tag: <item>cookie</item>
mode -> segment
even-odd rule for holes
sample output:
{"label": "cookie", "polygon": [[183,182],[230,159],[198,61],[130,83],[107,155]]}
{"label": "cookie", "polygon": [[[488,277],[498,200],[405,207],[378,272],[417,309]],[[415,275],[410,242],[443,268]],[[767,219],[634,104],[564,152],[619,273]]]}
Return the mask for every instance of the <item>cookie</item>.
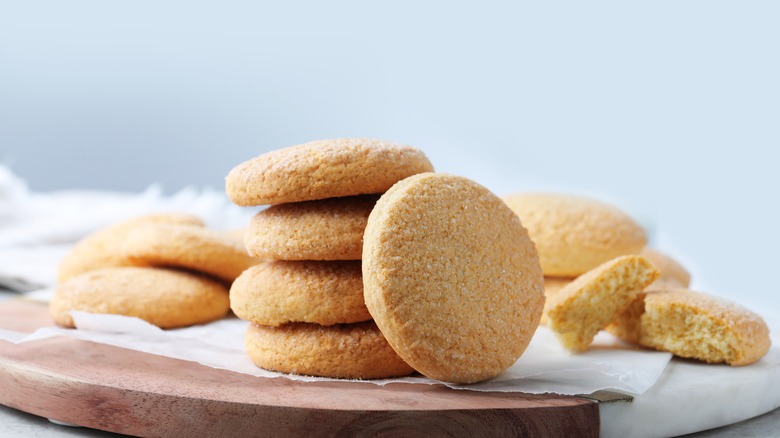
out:
{"label": "cookie", "polygon": [[686,288],[690,285],[691,277],[690,273],[678,262],[670,256],[648,247],[642,250],[640,254],[646,258],[659,270],[660,274],[659,278],[652,284],[648,286],[648,290],[663,288]]}
{"label": "cookie", "polygon": [[278,327],[268,327],[250,324],[246,333],[246,352],[256,365],[269,370],[292,374],[351,379],[369,379],[397,377],[411,374],[414,370],[401,359],[392,349],[373,322],[368,321],[363,323],[338,325],[326,327],[315,324],[297,323],[289,324]]}
{"label": "cookie", "polygon": [[426,173],[408,178],[398,183],[380,198],[370,216],[364,238],[363,261],[364,296],[370,313],[394,350],[415,369],[428,377],[453,383],[471,383],[497,376],[516,361],[526,348],[538,325],[544,301],[542,272],[534,245],[517,217],[500,199],[485,188],[463,177],[442,174]]}
{"label": "cookie", "polygon": [[122,244],[129,233],[137,227],[148,224],[160,223],[183,224],[197,226],[203,226],[203,221],[197,217],[185,214],[155,214],[138,217],[118,223],[98,231],[86,237],[74,245],[70,252],[61,259],[59,263],[57,281],[61,282],[78,275],[89,271],[109,267],[133,266],[134,264],[125,257],[121,250]]}
{"label": "cookie", "polygon": [[771,345],[768,327],[762,318],[753,312],[735,303],[699,292],[682,289],[661,290],[644,293],[643,300],[637,300],[632,315],[622,314],[620,319],[629,323],[628,329],[623,325],[624,332],[615,332],[614,328],[620,325],[620,320],[611,326],[613,334],[624,335],[627,340],[636,342],[643,346],[671,352],[677,356],[696,359],[711,363],[726,363],[733,366],[750,364],[758,360],[766,354]]}
{"label": "cookie", "polygon": [[111,267],[88,272],[72,278],[58,285],[49,307],[50,313],[57,324],[66,327],[75,327],[69,311],[74,310],[103,314],[114,314],[138,317],[161,328],[174,328],[209,322],[225,317],[229,309],[229,295],[226,287],[219,282],[197,274],[181,271],[143,267]]}
{"label": "cookie", "polygon": [[328,325],[366,321],[372,319],[364,303],[362,277],[360,261],[269,261],[257,265],[244,271],[231,286],[230,292],[231,308],[238,317],[260,325],[275,326],[291,322],[304,322]]}
{"label": "cookie", "polygon": [[285,260],[360,260],[362,253],[363,235],[369,215],[379,197],[374,195],[348,197],[274,205],[255,214],[245,235],[245,246],[251,255],[259,258]]}
{"label": "cookie", "polygon": [[603,264],[579,277],[563,288],[560,292],[550,299],[547,312],[548,321],[547,325],[553,330],[563,346],[574,351],[583,351],[591,344],[596,334],[632,303],[646,286],[655,281],[659,274],[657,269],[644,257],[634,255],[619,257]]}
{"label": "cookie", "polygon": [[122,253],[133,263],[145,266],[172,267],[182,268],[208,274],[228,282],[235,280],[243,271],[259,262],[248,254],[241,242],[227,236],[221,232],[193,226],[165,224],[150,224],[138,227],[127,235],[122,246]]}
{"label": "cookie", "polygon": [[410,175],[431,171],[433,167],[423,152],[412,147],[383,141],[357,138],[342,138],[330,140],[321,140],[269,152],[239,165],[230,171],[226,178],[226,191],[229,198],[238,205],[245,206],[286,203],[367,194],[383,193],[396,182]]}
{"label": "cookie", "polygon": [[562,194],[548,193],[519,193],[502,198],[520,218],[536,245],[545,276],[576,277],[607,261],[623,255],[636,254],[642,250],[647,242],[646,233],[642,227],[622,211],[608,204],[588,198]]}

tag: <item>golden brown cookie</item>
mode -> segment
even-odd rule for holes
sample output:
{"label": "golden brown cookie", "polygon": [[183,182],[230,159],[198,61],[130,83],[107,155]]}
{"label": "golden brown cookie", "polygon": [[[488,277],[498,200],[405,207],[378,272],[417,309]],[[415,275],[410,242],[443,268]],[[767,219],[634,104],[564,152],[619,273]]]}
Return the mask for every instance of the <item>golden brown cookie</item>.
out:
{"label": "golden brown cookie", "polygon": [[245,235],[245,245],[250,254],[259,258],[285,260],[360,260],[362,253],[363,235],[369,215],[379,197],[375,195],[367,195],[274,205],[255,214]]}
{"label": "golden brown cookie", "polygon": [[383,141],[357,138],[343,138],[330,140],[321,140],[269,152],[240,164],[230,171],[226,178],[226,192],[233,202],[242,206],[287,203],[347,196],[383,193],[396,182],[410,175],[431,171],[433,167],[423,152],[412,147]]}
{"label": "golden brown cookie", "polygon": [[276,327],[268,327],[250,324],[246,334],[246,349],[249,356],[258,367],[285,373],[337,378],[356,379],[369,379],[397,377],[411,374],[414,370],[395,353],[372,321],[362,323],[337,325],[326,327],[315,324],[294,323]]}
{"label": "golden brown cookie", "polygon": [[550,193],[519,193],[502,198],[520,218],[536,245],[545,276],[573,277],[578,276],[613,258],[624,255],[639,253],[648,241],[644,229],[626,214],[613,206],[592,199],[570,195]]}
{"label": "golden brown cookie", "polygon": [[72,278],[58,285],[49,307],[50,313],[59,326],[74,327],[69,311],[74,310],[104,314],[114,314],[137,317],[162,328],[174,328],[209,322],[224,317],[229,309],[229,297],[227,289],[223,284],[201,275],[182,271],[142,267],[113,267],[91,271]]}
{"label": "golden brown cookie", "polygon": [[642,250],[640,254],[646,258],[659,270],[660,274],[659,278],[652,284],[648,286],[648,290],[667,288],[686,288],[690,285],[691,277],[690,273],[678,262],[670,256],[648,247]]}
{"label": "golden brown cookie", "polygon": [[138,227],[127,235],[122,247],[122,253],[133,263],[144,266],[173,267],[182,268],[208,274],[230,283],[246,269],[260,262],[248,254],[241,242],[227,236],[222,232],[194,226],[165,224],[149,224]]}
{"label": "golden brown cookie", "polygon": [[692,358],[712,363],[725,363],[735,366],[753,363],[765,355],[771,346],[768,327],[760,316],[743,307],[732,302],[705,294],[684,289],[673,289],[669,290],[647,292],[644,296],[644,300],[638,300],[633,315],[623,314],[621,318],[634,326],[622,332],[612,332],[619,335],[627,334],[628,340],[635,341],[644,346],[670,352],[681,357]]}
{"label": "golden brown cookie", "polygon": [[655,280],[659,274],[656,268],[644,257],[634,255],[620,257],[607,262],[579,277],[565,287],[549,301],[547,313],[548,325],[554,332],[564,347],[576,351],[583,351],[590,345],[598,331],[607,326],[614,318],[634,301],[644,288]]}
{"label": "golden brown cookie", "polygon": [[140,226],[158,223],[181,224],[196,226],[203,226],[202,220],[194,216],[186,214],[153,214],[135,218],[121,222],[98,231],[86,237],[74,245],[70,252],[63,257],[59,264],[57,281],[61,282],[88,271],[109,267],[131,266],[135,265],[123,255],[121,248],[125,239],[130,232]]}
{"label": "golden brown cookie", "polygon": [[471,383],[497,376],[516,361],[526,348],[538,325],[544,301],[542,273],[533,243],[517,217],[499,198],[483,187],[463,177],[442,174],[426,173],[408,178],[398,183],[381,197],[369,218],[365,234],[363,256],[364,295],[368,309],[390,344],[407,363],[426,376],[448,382]]}
{"label": "golden brown cookie", "polygon": [[304,322],[328,325],[366,321],[372,319],[364,303],[362,277],[360,261],[271,261],[262,263],[247,270],[236,279],[230,290],[231,308],[238,317],[260,325],[276,326],[290,322]]}

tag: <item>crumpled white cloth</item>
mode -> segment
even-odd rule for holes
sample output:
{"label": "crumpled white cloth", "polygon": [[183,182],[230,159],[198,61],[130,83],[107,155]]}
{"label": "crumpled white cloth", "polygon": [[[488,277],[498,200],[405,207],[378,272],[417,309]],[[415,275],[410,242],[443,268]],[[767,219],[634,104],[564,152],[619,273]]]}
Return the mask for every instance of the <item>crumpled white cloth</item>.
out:
{"label": "crumpled white cloth", "polygon": [[152,185],[141,193],[131,193],[96,191],[61,191],[42,193],[30,191],[26,183],[0,164],[0,287],[21,291],[54,285],[56,263],[71,245],[92,232],[123,220],[147,214],[165,212],[177,212],[193,214],[203,219],[210,228],[227,229],[245,227],[257,209],[239,207],[231,203],[223,192],[185,188],[170,196],[166,196],[159,185]]}

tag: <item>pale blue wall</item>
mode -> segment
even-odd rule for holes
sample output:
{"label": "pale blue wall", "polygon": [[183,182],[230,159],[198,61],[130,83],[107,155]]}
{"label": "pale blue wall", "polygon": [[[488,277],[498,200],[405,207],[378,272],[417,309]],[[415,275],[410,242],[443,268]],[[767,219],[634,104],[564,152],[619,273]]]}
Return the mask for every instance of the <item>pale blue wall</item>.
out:
{"label": "pale blue wall", "polygon": [[725,294],[759,298],[780,295],[774,275],[778,264],[778,150],[780,139],[780,3],[699,1],[607,2],[471,2],[470,7],[450,2],[270,2],[264,7],[251,2],[186,2],[26,1],[0,5],[0,159],[38,190],[79,187],[138,190],[160,181],[169,192],[190,184],[220,188],[225,174],[234,165],[261,152],[314,139],[342,136],[370,136],[413,144],[425,150],[439,170],[469,176],[501,194],[531,188],[562,189],[592,194],[615,202],[653,226],[658,245],[677,254],[694,270],[699,286]]}

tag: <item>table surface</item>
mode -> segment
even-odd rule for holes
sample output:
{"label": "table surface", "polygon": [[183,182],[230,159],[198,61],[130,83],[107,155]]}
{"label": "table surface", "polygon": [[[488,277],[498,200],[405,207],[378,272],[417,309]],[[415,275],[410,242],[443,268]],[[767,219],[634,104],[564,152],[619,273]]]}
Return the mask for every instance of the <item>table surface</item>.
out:
{"label": "table surface", "polygon": [[[0,405],[0,436],[49,437],[67,437],[78,436],[97,437],[120,436],[120,435],[102,431],[84,428],[75,428],[53,424],[46,419],[4,406]],[[766,437],[777,436],[780,431],[780,408],[763,415],[738,423],[720,428],[693,434],[688,436],[742,437],[746,436],[757,437]],[[0,290],[0,301],[12,298],[19,295]]]}

